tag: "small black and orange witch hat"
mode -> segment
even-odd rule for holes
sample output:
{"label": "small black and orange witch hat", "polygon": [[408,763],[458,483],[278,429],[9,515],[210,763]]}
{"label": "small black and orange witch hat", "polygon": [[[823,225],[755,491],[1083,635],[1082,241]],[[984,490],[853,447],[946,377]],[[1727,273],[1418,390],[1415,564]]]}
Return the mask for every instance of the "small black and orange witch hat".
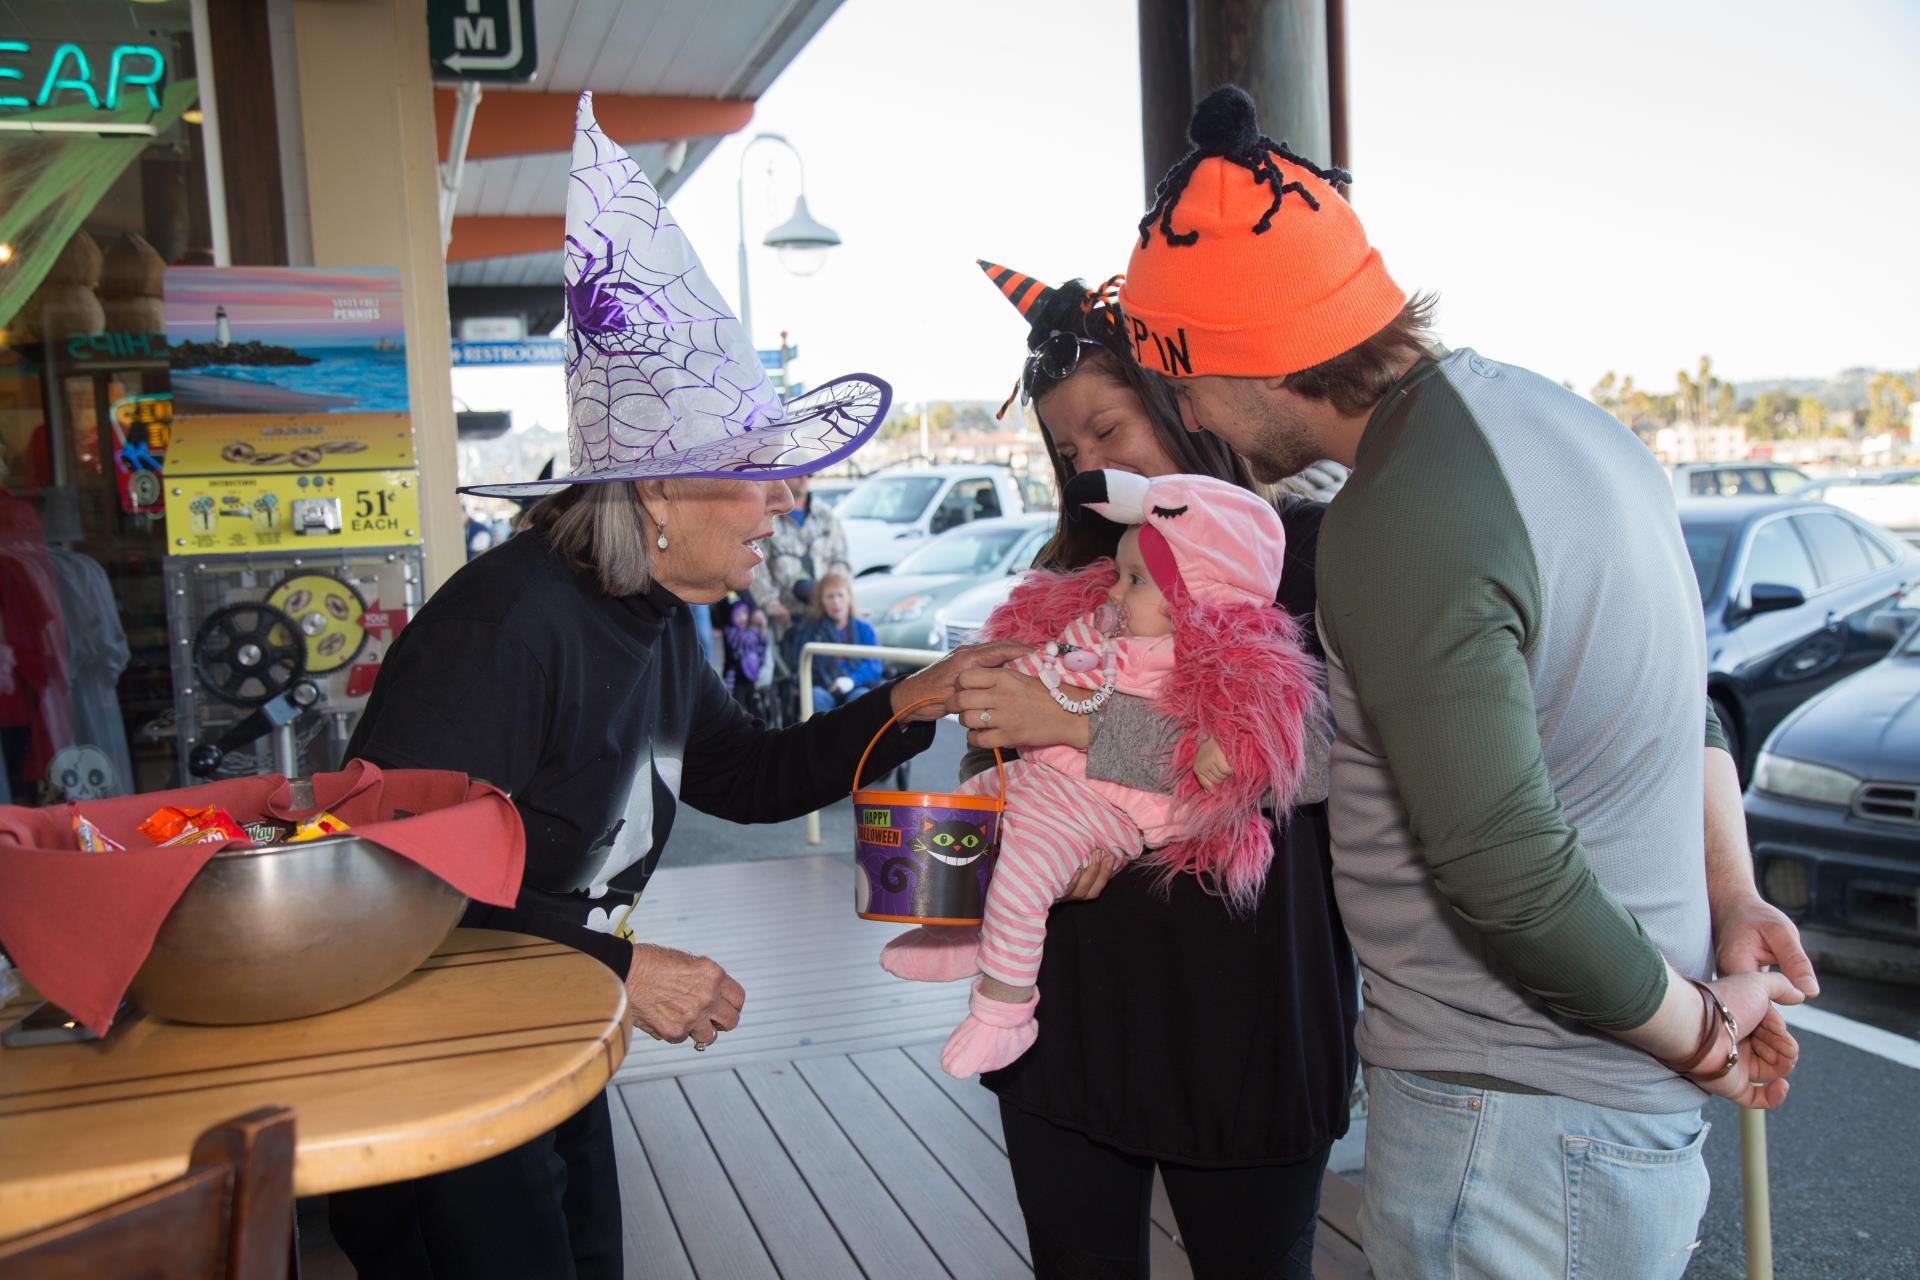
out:
{"label": "small black and orange witch hat", "polygon": [[1036,319],[1036,311],[1050,311],[1059,292],[1032,277],[984,259],[980,259],[976,262],[1019,313],[1031,322]]}
{"label": "small black and orange witch hat", "polygon": [[985,259],[977,259],[977,265],[1030,325],[1027,343],[1029,354],[1021,379],[995,418],[999,418],[1029,389],[1042,347],[1057,337],[1067,343],[1076,363],[1079,347],[1095,333],[1096,323],[1107,323],[1111,317],[1111,304],[1119,282],[1118,276],[1098,290],[1090,290],[1079,278],[1057,287],[1047,285],[1037,279]]}

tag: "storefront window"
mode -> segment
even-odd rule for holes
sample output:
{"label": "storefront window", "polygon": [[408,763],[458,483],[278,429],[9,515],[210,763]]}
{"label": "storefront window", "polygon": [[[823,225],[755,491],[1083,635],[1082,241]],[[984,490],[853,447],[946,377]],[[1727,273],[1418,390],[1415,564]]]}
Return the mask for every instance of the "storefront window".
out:
{"label": "storefront window", "polygon": [[15,0],[0,6],[0,758],[0,803],[43,804],[172,786],[179,777],[165,584],[161,468],[170,433],[171,402],[162,319],[162,275],[169,265],[210,265],[214,259],[191,14],[188,0],[136,3]]}

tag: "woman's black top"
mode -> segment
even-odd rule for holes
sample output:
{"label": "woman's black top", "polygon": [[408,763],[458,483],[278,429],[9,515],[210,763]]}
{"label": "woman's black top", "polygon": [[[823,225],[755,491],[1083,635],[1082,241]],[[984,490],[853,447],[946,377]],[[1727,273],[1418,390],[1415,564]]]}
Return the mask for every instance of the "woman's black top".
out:
{"label": "woman's black top", "polygon": [[[530,530],[466,564],[432,597],[392,645],[346,754],[387,766],[456,770],[495,783],[512,796],[527,831],[524,885],[513,909],[474,904],[463,922],[560,940],[594,955],[625,976],[631,946],[608,932],[657,866],[679,803],[738,822],[772,822],[798,817],[845,796],[855,760],[892,713],[888,688],[784,730],[769,731],[739,708],[705,658],[681,602],[662,588],[627,597],[608,597]],[[888,771],[932,742],[932,724],[895,729],[875,748],[876,772]]]}
{"label": "woman's black top", "polygon": [[[1274,832],[1275,858],[1255,914],[1237,918],[1191,876],[1177,877],[1163,899],[1140,870],[1122,871],[1093,902],[1059,904],[1051,911],[1040,973],[1037,1044],[1024,1057],[982,1080],[1004,1100],[1116,1148],[1176,1164],[1218,1167],[1295,1162],[1344,1135],[1357,1057],[1352,1037],[1357,1011],[1355,963],[1334,901],[1325,803],[1297,807]],[[1314,555],[1324,503],[1290,502],[1281,509],[1289,545],[1278,602],[1300,621],[1317,656]]]}

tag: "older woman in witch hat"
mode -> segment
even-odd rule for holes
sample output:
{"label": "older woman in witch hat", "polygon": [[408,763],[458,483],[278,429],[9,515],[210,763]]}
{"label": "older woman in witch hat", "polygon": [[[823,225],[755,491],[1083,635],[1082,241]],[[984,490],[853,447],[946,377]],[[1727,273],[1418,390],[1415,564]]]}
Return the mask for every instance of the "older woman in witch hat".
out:
{"label": "older woman in witch hat", "polygon": [[[702,654],[685,607],[747,588],[774,520],[793,503],[785,479],[826,467],[857,450],[886,416],[890,388],[865,374],[838,379],[788,404],[775,398],[750,343],[642,170],[594,123],[589,94],[581,99],[569,188],[566,247],[570,473],[552,480],[474,486],[468,492],[507,497],[539,495],[519,535],[463,567],[425,606],[392,647],[348,753],[386,765],[460,769],[506,788],[523,816],[528,842],[524,888],[513,909],[475,907],[465,922],[563,941],[602,960],[626,982],[634,1024],[654,1037],[702,1049],[741,1019],[745,993],[716,962],[635,939],[625,921],[664,851],[680,803],[744,823],[793,818],[843,797],[860,751],[897,712],[905,723],[873,749],[881,773],[927,746],[960,671],[1014,656],[1018,646],[976,646],[795,727],[772,733],[737,707]],[[333,1197],[333,1231],[363,1276],[618,1277],[622,1262],[619,1193],[607,1103],[601,1096],[555,1130],[491,1160],[423,1179]]]}

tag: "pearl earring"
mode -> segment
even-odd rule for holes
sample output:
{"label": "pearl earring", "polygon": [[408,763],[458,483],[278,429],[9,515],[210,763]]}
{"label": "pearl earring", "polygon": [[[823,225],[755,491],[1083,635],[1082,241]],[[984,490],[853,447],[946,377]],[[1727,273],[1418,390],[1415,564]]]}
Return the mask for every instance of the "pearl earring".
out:
{"label": "pearl earring", "polygon": [[665,532],[666,526],[664,520],[659,527],[659,531],[656,541],[657,548],[663,551],[668,549],[669,544]]}

